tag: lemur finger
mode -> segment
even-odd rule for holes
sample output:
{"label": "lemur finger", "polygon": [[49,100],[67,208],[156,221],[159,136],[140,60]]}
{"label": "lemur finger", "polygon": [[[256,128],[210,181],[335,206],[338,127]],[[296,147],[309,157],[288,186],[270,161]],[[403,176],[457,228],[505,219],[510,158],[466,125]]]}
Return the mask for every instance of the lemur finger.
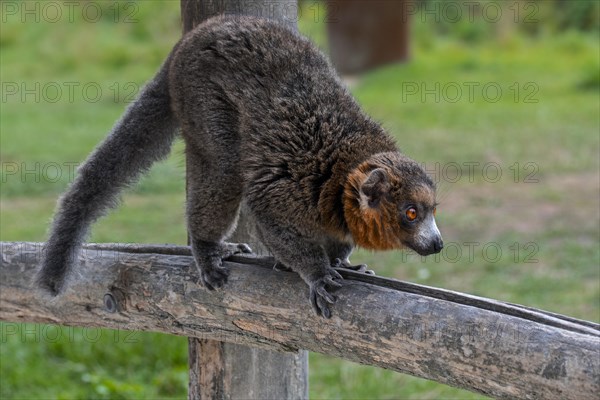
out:
{"label": "lemur finger", "polygon": [[365,264],[359,264],[361,265],[352,266],[359,272],[363,272],[367,271],[367,265]]}
{"label": "lemur finger", "polygon": [[247,244],[243,243],[235,243],[225,242],[220,245],[219,254],[220,258],[226,259],[235,254],[246,253],[252,253],[251,248]]}
{"label": "lemur finger", "polygon": [[317,293],[317,291],[311,289],[310,298],[312,307],[315,312],[318,316],[322,316],[325,318],[331,318],[331,313],[329,309],[328,305],[324,298]]}
{"label": "lemur finger", "polygon": [[239,243],[237,247],[243,253],[252,253],[252,249],[247,244],[243,243]]}
{"label": "lemur finger", "polygon": [[197,269],[198,276],[195,283],[204,287],[210,291],[214,290],[214,287],[208,282],[207,275],[203,269],[197,264],[195,262],[196,271]]}
{"label": "lemur finger", "polygon": [[368,269],[368,266],[365,264],[361,264],[359,265],[353,266],[349,266],[349,268],[356,271],[357,272],[371,275],[375,275],[375,272],[372,270]]}
{"label": "lemur finger", "polygon": [[337,298],[333,295],[328,292],[327,291],[324,286],[317,286],[315,290],[316,290],[317,294],[327,301],[328,302],[332,304],[336,302]]}
{"label": "lemur finger", "polygon": [[320,314],[320,310],[317,304],[317,297],[316,292],[312,289],[310,289],[309,299],[310,299],[311,306],[313,310],[317,315],[318,317]]}
{"label": "lemur finger", "polygon": [[[339,273],[339,272],[333,269],[332,269],[329,271],[332,278],[335,279],[339,280],[343,280],[343,278]],[[339,286],[341,287],[341,283]]]}
{"label": "lemur finger", "polygon": [[334,278],[330,277],[326,277],[324,280],[324,282],[328,285],[332,287],[338,288],[344,286],[339,282],[332,279]]}
{"label": "lemur finger", "polygon": [[325,318],[327,319],[331,318],[331,312],[328,305],[324,300],[322,297],[317,297],[317,303],[321,311],[321,315]]}

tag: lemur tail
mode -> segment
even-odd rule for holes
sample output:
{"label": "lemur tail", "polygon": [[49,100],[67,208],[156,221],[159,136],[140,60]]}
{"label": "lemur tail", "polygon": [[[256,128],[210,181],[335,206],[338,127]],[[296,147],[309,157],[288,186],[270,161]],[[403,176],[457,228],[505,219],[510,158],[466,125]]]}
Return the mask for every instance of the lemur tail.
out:
{"label": "lemur tail", "polygon": [[61,198],[50,231],[49,238],[45,245],[41,270],[37,273],[36,281],[39,286],[55,296],[62,291],[67,276],[77,258],[78,252],[93,222],[117,204],[119,192],[128,185],[132,183],[155,162],[168,155],[172,143],[177,133],[177,121],[171,109],[168,78],[169,66],[174,50],[161,67],[154,79],[147,84],[133,104],[131,104],[108,136],[95,150],[78,170],[78,175],[66,193]]}

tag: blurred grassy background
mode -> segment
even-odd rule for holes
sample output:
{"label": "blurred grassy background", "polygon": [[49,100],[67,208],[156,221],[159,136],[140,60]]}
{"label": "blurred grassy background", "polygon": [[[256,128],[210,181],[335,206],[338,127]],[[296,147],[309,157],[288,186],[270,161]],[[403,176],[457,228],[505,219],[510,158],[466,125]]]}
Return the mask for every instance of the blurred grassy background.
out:
{"label": "blurred grassy background", "polygon": [[[352,90],[362,105],[396,137],[403,151],[422,162],[440,182],[439,224],[447,245],[440,257],[421,258],[410,254],[357,252],[353,261],[368,263],[382,275],[532,306],[598,322],[600,318],[600,214],[599,194],[600,68],[598,30],[598,1],[526,1],[500,3],[505,14],[520,10],[519,23],[493,22],[480,17],[456,21],[423,14],[412,16],[412,62],[386,66],[354,80]],[[118,119],[132,94],[151,77],[180,34],[178,1],[149,1],[143,2],[97,3],[103,16],[84,19],[76,7],[72,21],[66,15],[54,22],[53,13],[39,19],[10,14],[3,1],[0,42],[2,94],[0,121],[1,192],[0,197],[0,239],[4,241],[43,241],[56,200],[70,179],[71,165],[81,162]],[[185,398],[187,382],[187,339],[155,334],[4,323],[0,325],[0,398]],[[122,206],[95,225],[91,241],[124,242],[185,243],[182,144],[177,143],[170,159],[154,167],[149,175],[125,194]],[[477,398],[481,396],[411,377],[311,353],[310,390],[311,398],[397,398],[410,399]],[[304,1],[301,10],[300,29],[326,51],[323,4]],[[483,87],[501,88],[501,96],[483,92]],[[434,10],[442,3],[426,2]]]}

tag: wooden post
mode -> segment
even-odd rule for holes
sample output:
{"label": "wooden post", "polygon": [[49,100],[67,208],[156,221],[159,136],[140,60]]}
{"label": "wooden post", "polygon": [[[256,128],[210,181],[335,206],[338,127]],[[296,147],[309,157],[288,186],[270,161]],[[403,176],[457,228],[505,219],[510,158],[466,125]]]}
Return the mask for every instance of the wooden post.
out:
{"label": "wooden post", "polygon": [[[213,340],[189,338],[189,399],[303,399],[308,397],[308,352],[282,353]],[[295,0],[246,1],[242,0],[181,0],[181,10],[184,34],[206,19],[222,13],[258,16],[278,20],[295,29],[297,18],[297,5]],[[265,249],[258,243],[254,232],[254,225],[249,215],[243,207],[237,230],[232,239],[236,241],[250,243],[255,251],[263,253]]]}
{"label": "wooden post", "polygon": [[409,58],[409,16],[414,10],[415,5],[413,0],[369,0],[327,0],[327,29],[331,59],[337,70],[342,74],[355,74],[390,63],[404,61]]}

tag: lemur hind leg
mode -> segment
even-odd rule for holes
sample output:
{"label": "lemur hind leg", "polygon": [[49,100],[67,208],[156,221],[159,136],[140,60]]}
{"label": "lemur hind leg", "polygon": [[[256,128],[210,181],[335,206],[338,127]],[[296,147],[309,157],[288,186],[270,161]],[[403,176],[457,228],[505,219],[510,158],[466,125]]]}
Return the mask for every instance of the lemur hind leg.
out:
{"label": "lemur hind leg", "polygon": [[203,113],[192,113],[189,120],[182,123],[182,134],[186,141],[187,189],[187,221],[192,251],[200,277],[199,281],[210,290],[223,286],[227,281],[229,270],[223,266],[223,259],[237,253],[250,253],[251,249],[245,244],[224,242],[235,230],[242,197],[243,184],[239,169],[239,148],[237,128],[237,116],[234,109],[228,104],[216,97],[202,107]]}
{"label": "lemur hind leg", "polygon": [[335,240],[336,239],[330,239],[326,241],[325,248],[327,254],[330,260],[332,267],[337,268],[341,268],[351,270],[368,274],[375,275],[374,271],[369,269],[366,264],[352,265],[349,260],[349,257],[354,247],[352,244],[347,243]]}

